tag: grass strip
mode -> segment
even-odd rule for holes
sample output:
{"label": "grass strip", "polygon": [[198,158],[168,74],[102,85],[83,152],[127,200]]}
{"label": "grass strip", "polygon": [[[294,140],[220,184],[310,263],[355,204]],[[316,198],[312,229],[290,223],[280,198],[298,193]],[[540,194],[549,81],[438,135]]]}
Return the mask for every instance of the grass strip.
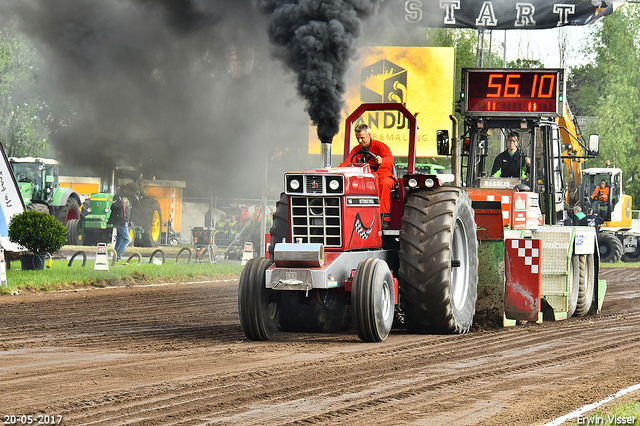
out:
{"label": "grass strip", "polygon": [[238,263],[185,263],[177,264],[173,261],[168,261],[163,264],[149,264],[146,258],[139,266],[135,257],[128,266],[124,260],[114,266],[110,266],[108,271],[94,270],[95,261],[88,260],[85,267],[81,267],[82,259],[76,259],[70,268],[67,260],[52,260],[50,269],[25,271],[18,269],[7,270],[7,285],[0,286],[0,295],[4,295],[27,291],[50,291],[88,287],[127,286],[154,283],[179,282],[203,280],[212,280],[236,277],[242,272],[242,266]]}

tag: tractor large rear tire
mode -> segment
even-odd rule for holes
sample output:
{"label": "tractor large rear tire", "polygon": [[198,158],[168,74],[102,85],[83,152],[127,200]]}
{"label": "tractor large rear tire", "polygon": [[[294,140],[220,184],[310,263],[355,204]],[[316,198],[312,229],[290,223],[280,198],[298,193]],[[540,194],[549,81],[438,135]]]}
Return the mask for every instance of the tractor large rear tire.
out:
{"label": "tractor large rear tire", "polygon": [[74,198],[69,197],[65,205],[61,206],[58,210],[57,216],[57,220],[66,225],[70,219],[76,219],[80,218],[80,206],[77,200]]}
{"label": "tractor large rear tire", "polygon": [[153,199],[142,199],[139,204],[131,209],[131,221],[137,225],[142,227],[142,236],[136,240],[136,246],[143,247],[158,247],[161,239],[161,230],[162,218],[160,206],[158,201]]}
{"label": "tractor large rear tire", "polygon": [[280,194],[280,198],[276,203],[276,209],[273,215],[273,224],[270,232],[271,240],[270,238],[269,254],[271,259],[274,259],[274,250],[275,244],[283,241],[289,242],[288,210],[288,198],[284,192]]}
{"label": "tractor large rear tire", "polygon": [[478,252],[477,231],[470,197],[462,188],[445,186],[433,190],[425,189],[414,192],[408,196],[400,235],[399,268],[401,307],[405,315],[405,322],[408,331],[420,333],[467,333],[473,322],[477,297],[478,271]]}
{"label": "tractor large rear tire", "polygon": [[595,275],[594,254],[579,255],[579,289],[576,309],[574,315],[577,316],[583,316],[587,314],[591,308],[595,286]]}
{"label": "tractor large rear tire", "polygon": [[360,339],[366,342],[380,342],[386,339],[393,325],[395,306],[395,291],[392,274],[386,262],[378,258],[369,258],[360,262],[353,277],[351,296],[352,316],[354,326]]}
{"label": "tractor large rear tire", "polygon": [[345,294],[336,290],[315,289],[310,292],[310,296],[309,304],[300,303],[299,298],[305,293],[294,291],[280,291],[280,315],[279,330],[287,332],[297,332],[326,333],[335,332],[341,329],[344,323],[346,317]]}
{"label": "tractor large rear tire", "polygon": [[621,260],[623,253],[623,246],[619,238],[614,234],[610,232],[600,232],[598,237],[598,241],[600,256],[600,261],[608,263],[615,263]]}
{"label": "tractor large rear tire", "polygon": [[265,272],[273,262],[269,259],[263,257],[250,259],[244,267],[239,280],[238,299],[239,315],[242,328],[247,338],[257,341],[269,340],[274,336],[279,322],[279,304],[275,297],[274,291],[265,287]]}

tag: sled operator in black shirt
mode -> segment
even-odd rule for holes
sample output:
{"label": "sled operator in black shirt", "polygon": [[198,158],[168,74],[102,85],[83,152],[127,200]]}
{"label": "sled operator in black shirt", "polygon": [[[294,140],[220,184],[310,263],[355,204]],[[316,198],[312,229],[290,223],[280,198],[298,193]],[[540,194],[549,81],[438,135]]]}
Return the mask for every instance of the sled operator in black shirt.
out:
{"label": "sled operator in black shirt", "polygon": [[508,134],[507,149],[501,153],[495,158],[491,174],[492,177],[507,177],[524,178],[528,172],[530,164],[530,159],[518,148],[519,142],[519,134],[515,131]]}

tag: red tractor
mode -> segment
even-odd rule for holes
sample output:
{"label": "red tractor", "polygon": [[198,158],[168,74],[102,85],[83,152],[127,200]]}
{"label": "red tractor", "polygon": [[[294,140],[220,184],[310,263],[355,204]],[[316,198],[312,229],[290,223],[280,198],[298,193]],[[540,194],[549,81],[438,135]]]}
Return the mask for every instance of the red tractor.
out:
{"label": "red tractor", "polygon": [[254,258],[247,263],[240,277],[239,290],[239,308],[241,324],[247,337],[253,340],[269,340],[278,329],[286,331],[329,332],[338,330],[344,325],[349,305],[352,321],[360,339],[367,342],[381,342],[388,336],[398,312],[402,312],[405,326],[410,332],[466,333],[472,325],[476,306],[478,277],[478,243],[471,199],[464,189],[454,186],[444,186],[446,175],[415,173],[417,123],[415,118],[402,104],[363,104],[346,119],[344,159],[348,159],[352,126],[366,111],[395,109],[404,115],[410,124],[407,174],[397,177],[398,183],[392,194],[389,230],[382,230],[377,178],[368,163],[361,164],[351,157],[349,167],[323,168],[285,174],[285,190],[277,204],[271,231],[270,258]]}

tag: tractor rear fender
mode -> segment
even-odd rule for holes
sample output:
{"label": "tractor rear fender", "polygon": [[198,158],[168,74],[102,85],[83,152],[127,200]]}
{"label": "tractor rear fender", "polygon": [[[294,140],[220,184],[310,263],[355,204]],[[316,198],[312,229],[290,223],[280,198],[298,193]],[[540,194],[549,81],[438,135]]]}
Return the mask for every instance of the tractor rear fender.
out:
{"label": "tractor rear fender", "polygon": [[82,205],[79,195],[75,191],[70,188],[58,187],[55,191],[51,203],[51,205],[56,207],[65,206],[69,198],[73,198],[77,200],[78,206]]}
{"label": "tractor rear fender", "polygon": [[[392,256],[392,252],[388,250],[356,251],[352,252],[326,252],[324,265],[320,267],[305,267],[301,266],[295,267],[290,263],[285,263],[290,266],[278,267],[278,246],[284,243],[280,243],[275,246],[276,254],[276,262],[266,272],[266,287],[275,290],[300,290],[305,291],[313,289],[328,289],[340,287],[344,287],[346,282],[351,276],[352,270],[355,270],[360,262],[369,258],[379,258],[389,262]],[[290,256],[294,258],[292,250],[286,250]],[[295,244],[287,244],[292,246]]]}

